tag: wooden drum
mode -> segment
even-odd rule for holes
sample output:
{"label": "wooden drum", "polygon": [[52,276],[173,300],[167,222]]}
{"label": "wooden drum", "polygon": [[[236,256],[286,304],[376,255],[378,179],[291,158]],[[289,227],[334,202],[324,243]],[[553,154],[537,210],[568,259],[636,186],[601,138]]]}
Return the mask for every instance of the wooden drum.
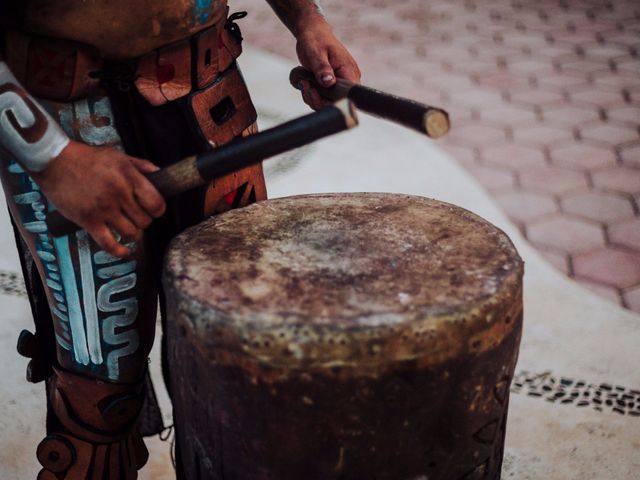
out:
{"label": "wooden drum", "polygon": [[166,260],[164,282],[168,307],[168,358],[179,452],[189,479],[250,480],[429,480],[496,479],[500,478],[509,390],[517,357],[522,323],[522,262],[507,235],[475,214],[449,204],[414,196],[366,193],[300,196],[266,201],[214,217],[180,235],[172,244]]}

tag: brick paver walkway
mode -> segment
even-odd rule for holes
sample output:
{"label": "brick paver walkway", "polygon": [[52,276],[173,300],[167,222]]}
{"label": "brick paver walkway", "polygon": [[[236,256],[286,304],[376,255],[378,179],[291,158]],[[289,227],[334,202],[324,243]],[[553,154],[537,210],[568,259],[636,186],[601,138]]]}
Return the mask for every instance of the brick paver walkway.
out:
{"label": "brick paver walkway", "polygon": [[[448,138],[439,142],[482,183],[529,240],[555,266],[598,293],[640,313],[640,3],[636,0],[605,1],[571,0],[407,0],[400,2],[381,0],[323,0],[329,19],[359,62],[367,84],[446,108],[451,113],[453,128]],[[295,60],[293,41],[263,1],[232,0],[232,9],[248,9],[252,14],[243,22],[245,38],[250,44]]]}

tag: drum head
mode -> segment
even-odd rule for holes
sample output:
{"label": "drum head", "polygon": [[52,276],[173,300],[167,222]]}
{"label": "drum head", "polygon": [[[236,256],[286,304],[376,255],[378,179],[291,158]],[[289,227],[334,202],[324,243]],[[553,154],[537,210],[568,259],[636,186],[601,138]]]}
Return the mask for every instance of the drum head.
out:
{"label": "drum head", "polygon": [[307,195],[265,201],[214,217],[180,235],[172,244],[166,260],[164,287],[192,312],[188,327],[218,336],[215,344],[278,365],[378,365],[382,362],[420,358],[429,363],[451,358],[473,338],[479,351],[496,344],[509,327],[510,319],[519,314],[520,301],[523,264],[510,240],[503,232],[476,215],[458,207],[431,199],[404,195],[364,193]]}

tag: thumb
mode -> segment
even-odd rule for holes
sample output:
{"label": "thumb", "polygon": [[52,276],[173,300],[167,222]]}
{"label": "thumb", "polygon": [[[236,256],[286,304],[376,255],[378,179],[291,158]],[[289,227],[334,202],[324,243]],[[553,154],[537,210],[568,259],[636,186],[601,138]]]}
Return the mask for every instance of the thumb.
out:
{"label": "thumb", "polygon": [[315,56],[311,59],[311,69],[317,81],[321,86],[330,87],[334,85],[336,81],[335,77],[335,73],[331,65],[330,65],[327,52],[324,52]]}

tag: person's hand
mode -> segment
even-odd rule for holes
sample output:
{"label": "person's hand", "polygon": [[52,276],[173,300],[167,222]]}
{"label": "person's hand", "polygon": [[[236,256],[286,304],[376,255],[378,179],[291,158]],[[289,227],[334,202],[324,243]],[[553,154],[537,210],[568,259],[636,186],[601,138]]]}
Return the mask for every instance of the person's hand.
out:
{"label": "person's hand", "polygon": [[164,214],[165,202],[161,195],[143,174],[158,170],[158,167],[147,161],[132,157],[112,147],[93,147],[73,140],[42,172],[32,172],[33,178],[40,186],[45,195],[63,215],[87,231],[100,247],[114,256],[124,257],[130,254],[129,249],[117,241],[112,229],[122,237],[121,242],[139,239],[142,231],[156,218]]}
{"label": "person's hand", "polygon": [[[325,87],[332,87],[336,82],[336,77],[356,83],[360,83],[361,73],[355,60],[333,33],[330,26],[323,20],[316,20],[301,28],[297,36],[297,52],[301,65],[313,73],[318,83]],[[301,81],[302,95],[305,102],[315,110],[332,103],[322,98],[318,92],[306,81]]]}

